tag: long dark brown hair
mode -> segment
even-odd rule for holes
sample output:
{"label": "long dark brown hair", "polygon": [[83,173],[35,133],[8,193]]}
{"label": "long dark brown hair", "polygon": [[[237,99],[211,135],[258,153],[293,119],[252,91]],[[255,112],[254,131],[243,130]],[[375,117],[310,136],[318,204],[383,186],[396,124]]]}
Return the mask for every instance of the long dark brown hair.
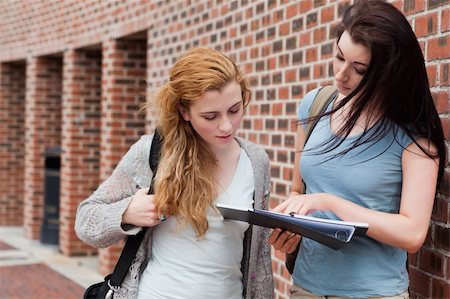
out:
{"label": "long dark brown hair", "polygon": [[[348,136],[363,111],[368,114],[368,120],[376,122],[375,126],[358,137],[349,148],[337,155],[342,155],[363,144],[381,139],[387,131],[394,130],[395,137],[399,128],[403,129],[425,154],[431,158],[439,158],[438,186],[443,176],[446,157],[446,151],[442,126],[431,96],[424,59],[419,43],[410,25],[403,14],[392,5],[382,0],[359,0],[347,8],[340,25],[337,30],[337,43],[345,30],[349,34],[353,42],[367,47],[371,53],[371,60],[366,72],[357,88],[341,101],[330,111],[321,116],[330,115],[341,109],[352,99],[352,103],[349,113],[349,117],[340,130],[328,143],[329,147],[324,151],[329,151],[337,147],[343,142],[344,138],[337,137]],[[428,148],[417,143],[418,138],[426,138],[437,150],[432,152]]]}

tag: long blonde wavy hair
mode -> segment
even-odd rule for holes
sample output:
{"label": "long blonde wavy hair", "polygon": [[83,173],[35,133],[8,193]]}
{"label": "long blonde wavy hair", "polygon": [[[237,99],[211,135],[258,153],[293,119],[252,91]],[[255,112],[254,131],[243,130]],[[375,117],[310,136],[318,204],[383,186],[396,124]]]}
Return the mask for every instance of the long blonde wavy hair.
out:
{"label": "long blonde wavy hair", "polygon": [[152,99],[146,106],[152,105],[157,115],[158,127],[163,140],[161,158],[155,178],[155,192],[154,203],[159,214],[176,215],[179,221],[183,225],[190,223],[196,232],[197,237],[202,238],[208,229],[207,211],[217,196],[215,176],[217,167],[217,160],[206,143],[191,126],[190,122],[184,120],[179,112],[180,108],[190,111],[190,102],[199,99],[206,91],[221,90],[227,83],[235,81],[241,86],[244,107],[248,104],[251,94],[249,88],[249,84],[236,64],[229,58],[220,52],[212,49],[204,48],[196,48],[189,51],[178,60],[171,69],[169,81],[161,87]]}

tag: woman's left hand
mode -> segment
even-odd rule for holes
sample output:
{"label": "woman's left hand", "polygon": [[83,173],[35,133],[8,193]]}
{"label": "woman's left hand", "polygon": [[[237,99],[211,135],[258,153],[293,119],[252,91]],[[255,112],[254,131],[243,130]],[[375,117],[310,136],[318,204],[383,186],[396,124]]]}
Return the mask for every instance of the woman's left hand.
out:
{"label": "woman's left hand", "polygon": [[[284,213],[293,213],[303,215],[311,213],[317,210],[327,210],[328,206],[327,203],[331,195],[323,193],[319,193],[315,194],[300,194],[302,195],[295,194],[291,195],[286,201],[275,207],[272,211]],[[301,239],[300,235],[276,228],[273,231],[269,238],[269,243],[274,246],[275,249],[287,253],[291,253],[295,251]]]}
{"label": "woman's left hand", "polygon": [[297,234],[284,230],[282,230],[279,228],[275,228],[272,232],[269,238],[269,243],[274,246],[275,250],[280,250],[281,252],[290,253],[294,252],[298,245],[301,239],[301,236]]}

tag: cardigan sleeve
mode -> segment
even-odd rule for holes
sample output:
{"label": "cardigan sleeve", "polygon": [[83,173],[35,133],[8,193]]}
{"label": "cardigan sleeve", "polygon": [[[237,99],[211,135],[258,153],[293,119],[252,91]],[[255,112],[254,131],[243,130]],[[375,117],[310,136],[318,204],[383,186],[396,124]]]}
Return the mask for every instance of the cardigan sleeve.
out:
{"label": "cardigan sleeve", "polygon": [[142,187],[148,187],[152,174],[148,164],[149,152],[152,138],[144,135],[139,141],[135,143],[123,157],[108,179],[103,182],[92,195],[80,203],[77,211],[75,225],[75,231],[77,235],[81,240],[90,245],[99,248],[110,246],[129,235],[137,234],[141,228],[132,226],[122,227],[121,223],[123,214],[137,190]]}

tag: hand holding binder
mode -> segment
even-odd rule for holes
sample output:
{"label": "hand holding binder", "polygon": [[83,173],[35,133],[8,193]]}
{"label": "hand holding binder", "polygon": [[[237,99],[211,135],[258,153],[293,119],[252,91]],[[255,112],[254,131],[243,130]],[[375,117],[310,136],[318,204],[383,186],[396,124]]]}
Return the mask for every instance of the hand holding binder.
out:
{"label": "hand holding binder", "polygon": [[365,235],[368,228],[368,223],[350,222],[325,219],[308,216],[304,216],[293,214],[290,215],[277,212],[255,209],[244,209],[217,203],[217,207],[225,219],[229,219],[248,222],[248,223],[269,228],[279,228],[290,231],[311,239],[331,248],[337,250],[341,248],[350,241],[354,235]]}

